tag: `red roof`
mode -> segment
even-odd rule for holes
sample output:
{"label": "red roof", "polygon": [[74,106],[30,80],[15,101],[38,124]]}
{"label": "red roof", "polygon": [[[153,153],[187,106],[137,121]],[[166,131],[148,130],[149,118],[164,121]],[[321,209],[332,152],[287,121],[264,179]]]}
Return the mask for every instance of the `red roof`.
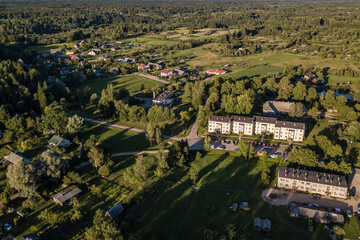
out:
{"label": "red roof", "polygon": [[72,55],[71,58],[71,60],[73,60],[78,57],[76,55]]}
{"label": "red roof", "polygon": [[224,70],[214,69],[210,69],[212,70],[207,70],[207,72],[212,73],[226,73],[228,72]]}
{"label": "red roof", "polygon": [[142,68],[146,66],[146,64],[142,64],[144,63],[140,64],[139,63],[138,67],[142,67]]}
{"label": "red roof", "polygon": [[165,74],[167,74],[171,72],[167,70],[162,70],[164,71],[160,71]]}

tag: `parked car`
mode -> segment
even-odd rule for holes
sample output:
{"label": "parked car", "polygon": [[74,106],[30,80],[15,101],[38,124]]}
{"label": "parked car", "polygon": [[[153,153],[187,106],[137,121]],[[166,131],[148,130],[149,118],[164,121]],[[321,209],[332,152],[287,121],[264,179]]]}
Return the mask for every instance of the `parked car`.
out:
{"label": "parked car", "polygon": [[351,218],[353,214],[351,210],[349,208],[347,211],[347,215],[350,219]]}
{"label": "parked car", "polygon": [[4,225],[4,229],[8,231],[9,231],[13,228],[12,227],[10,224],[6,223]]}
{"label": "parked car", "polygon": [[358,207],[357,213],[360,214],[360,204],[359,202]]}
{"label": "parked car", "polygon": [[317,204],[310,204],[307,206],[312,207],[318,208],[320,206]]}
{"label": "parked car", "polygon": [[238,209],[238,203],[233,203],[231,207],[230,205],[230,210],[235,211],[239,210]]}
{"label": "parked car", "polygon": [[221,150],[225,150],[225,146],[220,146],[215,149]]}
{"label": "parked car", "polygon": [[339,208],[335,208],[335,211],[341,213],[341,209]]}
{"label": "parked car", "polygon": [[321,195],[317,194],[312,194],[310,197],[313,199],[320,199],[321,197]]}

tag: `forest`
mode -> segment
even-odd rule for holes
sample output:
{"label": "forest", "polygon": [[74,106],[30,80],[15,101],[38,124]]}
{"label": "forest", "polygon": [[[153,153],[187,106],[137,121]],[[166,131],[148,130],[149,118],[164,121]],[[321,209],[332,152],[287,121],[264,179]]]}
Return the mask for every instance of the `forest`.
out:
{"label": "forest", "polygon": [[[0,221],[13,226],[7,230],[0,225],[0,238],[9,234],[16,238],[30,233],[44,239],[253,239],[290,237],[295,232],[294,239],[325,239],[329,234],[320,223],[313,233],[307,232],[307,223],[290,219],[286,207],[278,207],[262,202],[261,193],[268,188],[276,188],[276,176],[279,165],[343,175],[348,179],[353,169],[360,167],[360,17],[358,13],[360,3],[351,1],[194,1],[61,1],[12,1],[0,0]],[[288,115],[278,117],[283,121],[306,123],[305,140],[299,143],[272,139],[273,135],[244,137],[234,134],[220,135],[206,131],[210,116],[254,116],[263,114],[263,105],[268,101],[292,102]],[[360,222],[355,216],[340,227],[331,229],[338,238],[357,239]],[[251,225],[254,217],[269,217],[276,225],[270,235],[254,231]],[[53,201],[54,196],[75,186],[83,192],[61,207]],[[286,158],[268,156],[266,152],[257,151],[254,146],[264,143],[284,147]],[[241,200],[255,205],[252,212],[229,213],[228,205]],[[118,221],[110,220],[104,213],[120,202],[125,211]],[[235,143],[236,151],[224,151],[211,145],[222,141]],[[171,101],[154,104],[154,100],[166,92],[171,93]],[[22,159],[18,164],[9,163],[6,158],[15,154]],[[69,140],[66,147],[51,142],[55,139]],[[191,146],[192,137],[201,142],[201,149]]]}

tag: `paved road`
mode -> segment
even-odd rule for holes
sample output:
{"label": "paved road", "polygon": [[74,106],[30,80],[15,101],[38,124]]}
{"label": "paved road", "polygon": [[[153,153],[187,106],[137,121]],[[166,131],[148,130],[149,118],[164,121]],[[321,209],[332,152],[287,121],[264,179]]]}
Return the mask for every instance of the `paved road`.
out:
{"label": "paved road", "polygon": [[[176,137],[165,135],[163,135],[163,138],[168,139],[179,141],[183,140],[187,140],[189,145],[189,150],[201,150],[203,149],[204,139],[200,137],[197,136],[198,127],[198,123],[196,122],[195,122],[191,130],[190,134],[186,137],[180,138],[181,137]],[[97,120],[89,118],[87,118],[81,117],[86,121],[112,127],[126,130],[138,133],[146,134],[147,132],[144,130],[125,126]]]}
{"label": "paved road", "polygon": [[[141,154],[146,155],[151,154],[155,154],[159,151],[157,150],[153,150],[155,151],[140,151],[128,152],[124,152],[112,154],[113,157],[123,156],[127,156]],[[169,152],[169,150],[164,150],[164,152]]]}
{"label": "paved road", "polygon": [[[287,205],[292,202],[304,204],[318,204],[320,208],[340,208],[344,213],[349,208],[356,212],[357,210],[357,206],[358,202],[352,198],[349,200],[343,200],[339,199],[335,200],[322,196],[321,199],[311,199],[310,195],[301,193],[294,191],[288,191],[270,188],[263,191],[261,195],[264,201],[277,206]],[[271,198],[270,195],[275,194],[277,198]]]}
{"label": "paved road", "polygon": [[164,80],[158,77],[151,75],[144,74],[140,73],[135,73],[133,74],[137,75],[153,80],[167,84],[169,84],[169,81]]}

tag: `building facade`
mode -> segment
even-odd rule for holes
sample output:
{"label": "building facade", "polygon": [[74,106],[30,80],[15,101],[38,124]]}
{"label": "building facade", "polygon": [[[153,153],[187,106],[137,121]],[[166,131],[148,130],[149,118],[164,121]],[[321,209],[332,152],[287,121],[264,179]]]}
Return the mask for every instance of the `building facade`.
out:
{"label": "building facade", "polygon": [[286,121],[278,121],[277,118],[261,116],[250,117],[234,116],[228,117],[211,115],[208,120],[208,133],[214,133],[229,134],[233,133],[245,135],[251,135],[272,134],[274,135],[274,139],[281,140],[300,142],[304,140],[306,127],[305,123],[294,122]]}
{"label": "building facade", "polygon": [[250,117],[232,116],[232,132],[234,133],[246,135],[253,135],[254,119],[255,118]]}
{"label": "building facade", "polygon": [[348,187],[345,177],[339,175],[313,171],[304,170],[292,168],[283,167],[279,167],[278,174],[278,178],[277,187],[282,188],[318,194],[331,197],[344,199],[347,197]]}
{"label": "building facade", "polygon": [[231,117],[217,116],[213,115],[209,117],[208,124],[208,131],[213,133],[230,134],[231,132]]}
{"label": "building facade", "polygon": [[305,124],[303,123],[299,123],[283,121],[277,121],[275,125],[275,128],[274,139],[283,140],[288,140],[298,142],[300,142],[304,140],[305,130]]}

